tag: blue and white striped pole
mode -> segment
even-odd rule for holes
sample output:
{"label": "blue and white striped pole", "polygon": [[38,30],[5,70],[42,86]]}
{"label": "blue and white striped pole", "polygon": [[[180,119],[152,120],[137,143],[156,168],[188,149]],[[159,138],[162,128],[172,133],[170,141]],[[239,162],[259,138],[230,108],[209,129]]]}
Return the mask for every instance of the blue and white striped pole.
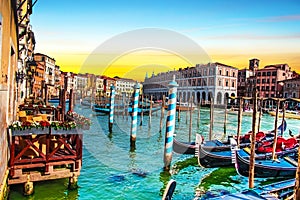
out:
{"label": "blue and white striped pole", "polygon": [[112,132],[113,122],[114,113],[114,109],[115,93],[115,87],[112,85],[111,84],[110,91],[110,106],[109,111],[110,109],[109,116],[109,132]]}
{"label": "blue and white striped pole", "polygon": [[139,94],[140,88],[139,83],[136,83],[134,87],[133,99],[132,110],[132,117],[131,128],[130,141],[130,145],[132,149],[135,149],[136,134],[137,128],[137,120],[138,108]]}
{"label": "blue and white striped pole", "polygon": [[173,143],[173,136],[175,128],[176,107],[176,99],[177,87],[178,85],[176,81],[175,80],[175,76],[174,74],[173,79],[169,84],[169,91],[168,108],[167,117],[166,130],[165,139],[164,158],[164,170],[169,172],[172,159]]}

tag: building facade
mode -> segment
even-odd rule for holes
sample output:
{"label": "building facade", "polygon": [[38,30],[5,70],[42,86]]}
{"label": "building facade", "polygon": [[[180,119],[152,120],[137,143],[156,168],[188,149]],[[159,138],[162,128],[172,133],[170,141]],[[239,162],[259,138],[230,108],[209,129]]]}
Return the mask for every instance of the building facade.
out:
{"label": "building facade", "polygon": [[283,85],[283,97],[286,98],[300,98],[300,77],[296,77],[298,78],[294,78],[282,81]]}
{"label": "building facade", "polygon": [[146,77],[143,86],[143,91],[144,95],[153,95],[155,99],[162,99],[162,96],[168,94],[168,85],[174,76],[176,77],[176,81],[178,84],[177,100],[182,100],[182,102],[187,102],[193,97],[195,103],[211,101],[212,97],[215,104],[224,104],[229,96],[237,96],[237,80],[238,70],[237,68],[220,63],[216,62],[217,63],[199,64],[193,67],[189,67],[175,71],[171,71],[157,74],[157,75],[151,74],[153,75],[149,78]]}
{"label": "building facade", "polygon": [[293,78],[294,74],[291,70],[291,68],[287,65],[289,64],[276,64],[274,65],[268,65],[261,69],[258,69],[254,75],[249,77],[246,82],[246,87],[247,89],[245,93],[247,97],[252,97],[254,89],[256,88],[259,97],[269,98],[276,97],[283,97],[283,82],[281,81],[287,80]]}
{"label": "building facade", "polygon": [[8,145],[7,130],[8,124],[11,124],[15,119],[18,102],[17,96],[20,92],[18,89],[17,85],[20,84],[21,77],[17,77],[18,66],[18,28],[17,5],[17,1],[6,0],[2,0],[0,3],[0,67],[0,102],[1,100],[0,109],[0,176],[0,199],[3,199],[7,191],[6,186],[6,182],[8,174],[8,164],[9,156]]}
{"label": "building facade", "polygon": [[133,94],[134,90],[134,86],[136,83],[136,81],[131,79],[123,78],[116,78],[115,76],[116,82],[116,94],[119,95],[126,95],[124,96],[129,97]]}

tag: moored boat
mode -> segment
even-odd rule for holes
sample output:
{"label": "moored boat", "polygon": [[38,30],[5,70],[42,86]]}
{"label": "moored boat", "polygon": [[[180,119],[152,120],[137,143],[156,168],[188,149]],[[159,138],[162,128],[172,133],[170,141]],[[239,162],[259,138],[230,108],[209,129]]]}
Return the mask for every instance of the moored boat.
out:
{"label": "moored boat", "polygon": [[[288,112],[288,110],[285,114],[285,118],[294,119],[300,119],[300,113],[296,111],[291,112],[293,111]],[[276,116],[276,112],[274,111],[269,111],[268,113],[272,116]],[[279,118],[282,118],[283,117],[283,113],[281,111],[278,115]]]}
{"label": "moored boat", "polygon": [[[297,166],[297,156],[298,148],[276,153],[276,158],[275,160],[271,159],[271,154],[269,153],[261,155],[256,155],[255,160],[254,177],[260,178],[281,177],[295,177]],[[248,176],[249,172],[250,158],[249,151],[245,149],[241,149],[236,151],[235,167],[238,173],[243,176]]]}

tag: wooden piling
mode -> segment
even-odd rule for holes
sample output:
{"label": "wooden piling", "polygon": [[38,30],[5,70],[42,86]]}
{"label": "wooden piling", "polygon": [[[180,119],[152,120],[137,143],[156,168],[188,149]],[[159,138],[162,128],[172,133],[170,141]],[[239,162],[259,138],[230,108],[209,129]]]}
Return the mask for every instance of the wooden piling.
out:
{"label": "wooden piling", "polygon": [[132,114],[131,129],[130,140],[130,144],[131,150],[134,150],[135,148],[136,135],[137,129],[137,115],[138,111],[139,93],[140,87],[138,83],[136,83],[134,87],[133,101],[132,106]]}
{"label": "wooden piling", "polygon": [[191,98],[190,104],[191,102],[190,106],[190,110],[189,111],[190,115],[189,126],[189,142],[191,142],[192,128],[192,114],[193,110],[192,112],[193,100],[193,95]]}
{"label": "wooden piling", "polygon": [[198,110],[197,121],[197,126],[199,129],[200,125],[200,119],[201,115],[200,117],[201,113],[200,114],[201,110],[201,99],[198,103],[198,108],[197,112]]}
{"label": "wooden piling", "polygon": [[213,128],[214,121],[213,116],[214,108],[214,104],[213,106],[214,102],[213,97],[211,97],[210,108],[210,123],[209,136],[209,140],[212,140]]}
{"label": "wooden piling", "polygon": [[178,111],[178,123],[180,120],[180,115],[181,111],[180,107],[182,102],[182,98],[180,94],[179,102]]}
{"label": "wooden piling", "polygon": [[150,98],[150,102],[149,117],[148,128],[150,129],[151,128],[152,116],[152,109],[153,105],[152,100],[153,100],[153,96],[151,94]]}
{"label": "wooden piling", "polygon": [[114,112],[115,96],[115,87],[112,85],[111,84],[110,91],[110,103],[109,112],[110,110],[109,117],[109,130],[110,134],[112,132],[114,117]]}
{"label": "wooden piling", "polygon": [[168,111],[166,127],[165,141],[164,150],[164,169],[165,171],[169,171],[170,169],[172,159],[173,145],[173,136],[175,128],[176,108],[176,99],[177,87],[178,85],[176,81],[175,80],[175,76],[174,74],[173,79],[169,84],[169,92],[168,107]]}
{"label": "wooden piling", "polygon": [[227,120],[227,104],[228,100],[226,97],[225,101],[225,105],[224,120],[224,136],[226,136],[226,132]]}
{"label": "wooden piling", "polygon": [[[142,95],[141,98],[141,109],[140,122],[140,126],[142,126],[143,122],[143,112],[144,108],[143,110],[144,99],[144,95]],[[147,102],[146,103],[147,105]]]}
{"label": "wooden piling", "polygon": [[68,109],[69,111],[73,111],[73,106],[74,108],[73,104],[74,102],[73,99],[74,101],[73,94],[73,89],[70,89],[69,100],[69,108]]}
{"label": "wooden piling", "polygon": [[282,137],[285,128],[287,127],[284,127],[285,122],[284,124],[285,119],[286,107],[286,102],[283,102],[283,106],[282,111],[283,113],[282,120],[281,135]]}
{"label": "wooden piling", "polygon": [[280,103],[279,99],[277,100],[276,111],[275,121],[274,124],[275,124],[274,127],[275,125],[274,130],[274,140],[272,152],[272,160],[275,160],[276,158],[276,149],[277,143],[278,131],[277,129],[278,125],[279,109]]}
{"label": "wooden piling", "polygon": [[[300,159],[298,159],[298,165],[296,173],[296,177],[294,191],[294,198],[292,198],[296,200],[300,199]],[[298,155],[300,155],[300,148],[298,148]],[[299,144],[300,146],[300,141]]]}
{"label": "wooden piling", "polygon": [[259,112],[259,118],[258,121],[259,119],[258,124],[258,133],[260,130],[261,125],[262,111],[262,107],[261,103],[262,105],[262,100],[260,100],[260,102],[259,106],[260,104],[259,109],[260,109]]}
{"label": "wooden piling", "polygon": [[27,176],[27,181],[24,185],[24,196],[29,196],[33,194],[34,192],[34,188],[33,183],[34,182],[30,181],[30,175]]}
{"label": "wooden piling", "polygon": [[240,144],[240,140],[242,125],[242,121],[243,107],[243,103],[244,101],[242,97],[241,97],[239,101],[239,105],[238,116],[238,122],[237,137],[237,142],[238,148]]}
{"label": "wooden piling", "polygon": [[161,107],[161,111],[160,124],[160,128],[159,132],[161,133],[162,132],[163,124],[164,114],[165,110],[164,106],[165,108],[165,95],[163,95],[163,98]]}
{"label": "wooden piling", "polygon": [[253,188],[254,186],[254,176],[255,158],[255,145],[257,129],[257,92],[255,87],[255,90],[253,94],[254,98],[253,99],[253,112],[252,125],[251,142],[251,152],[250,156],[249,173],[249,188]]}

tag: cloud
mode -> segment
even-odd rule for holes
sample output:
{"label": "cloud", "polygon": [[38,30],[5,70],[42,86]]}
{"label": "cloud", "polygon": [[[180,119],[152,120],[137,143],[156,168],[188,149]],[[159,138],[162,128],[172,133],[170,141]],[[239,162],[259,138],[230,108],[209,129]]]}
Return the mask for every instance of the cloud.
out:
{"label": "cloud", "polygon": [[222,35],[212,36],[204,37],[206,38],[201,37],[201,39],[216,40],[225,40],[229,39],[234,40],[278,40],[283,39],[281,40],[294,39],[300,39],[300,32],[298,33],[282,35],[264,35],[246,34],[234,34]]}
{"label": "cloud", "polygon": [[287,15],[285,16],[277,16],[262,18],[255,20],[258,22],[278,22],[293,21],[300,21],[300,15]]}

